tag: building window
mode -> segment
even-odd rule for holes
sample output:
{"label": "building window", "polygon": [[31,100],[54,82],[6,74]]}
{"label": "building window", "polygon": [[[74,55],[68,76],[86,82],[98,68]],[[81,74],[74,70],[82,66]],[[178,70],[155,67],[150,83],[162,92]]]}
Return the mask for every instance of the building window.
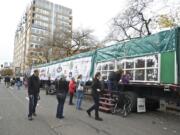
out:
{"label": "building window", "polygon": [[145,66],[145,60],[143,59],[137,59],[135,62],[135,67],[138,68],[144,68]]}
{"label": "building window", "polygon": [[35,13],[33,13],[32,15],[34,18],[35,14]]}
{"label": "building window", "polygon": [[127,59],[122,59],[117,61],[116,66],[118,67],[115,67],[115,61],[111,62],[108,62],[98,63],[96,67],[96,72],[100,72],[102,75],[103,78],[104,76],[107,80],[109,75],[109,74],[111,71],[115,71],[116,68],[117,70],[121,69],[125,72],[123,73],[129,74],[130,78],[129,79],[134,82],[157,82],[158,80],[158,71],[159,65],[158,67],[159,60],[159,56],[157,53],[156,55],[140,57]]}
{"label": "building window", "polygon": [[34,44],[30,44],[30,48],[33,48],[34,46]]}
{"label": "building window", "polygon": [[146,80],[145,79],[145,70],[143,69],[139,70],[135,70],[135,80],[142,81]]}
{"label": "building window", "polygon": [[107,81],[110,72],[111,72],[115,70],[115,66],[114,62],[105,62],[103,63],[98,63],[96,68],[96,72],[100,72],[102,77],[106,79]]}
{"label": "building window", "polygon": [[117,65],[117,69],[123,69],[124,73],[126,73],[130,75],[130,80],[135,81],[142,82],[147,81],[154,82],[158,81],[158,64],[159,60],[158,55],[154,55],[150,56],[147,56],[135,58],[129,59],[119,60]]}

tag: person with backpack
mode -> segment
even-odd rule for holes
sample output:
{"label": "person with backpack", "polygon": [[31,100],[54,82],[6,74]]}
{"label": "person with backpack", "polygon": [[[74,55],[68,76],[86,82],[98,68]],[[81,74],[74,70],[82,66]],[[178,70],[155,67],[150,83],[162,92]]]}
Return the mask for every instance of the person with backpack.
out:
{"label": "person with backpack", "polygon": [[64,105],[66,97],[68,90],[68,82],[66,81],[66,77],[62,74],[61,76],[60,74],[60,79],[55,81],[56,95],[58,103],[57,108],[56,118],[61,119],[65,118],[64,117],[63,113],[64,107]]}
{"label": "person with backpack", "polygon": [[77,79],[76,88],[77,99],[75,100],[77,100],[76,103],[76,109],[81,110],[82,109],[81,106],[84,95],[84,82],[82,80],[82,75],[79,75]]}
{"label": "person with backpack", "polygon": [[15,82],[16,82],[17,89],[20,90],[21,84],[20,77],[17,77]]}

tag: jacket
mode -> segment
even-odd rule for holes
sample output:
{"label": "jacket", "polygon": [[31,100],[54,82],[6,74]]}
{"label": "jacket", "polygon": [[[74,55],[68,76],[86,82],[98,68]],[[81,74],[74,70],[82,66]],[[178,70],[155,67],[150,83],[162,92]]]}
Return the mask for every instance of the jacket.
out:
{"label": "jacket", "polygon": [[29,79],[28,82],[28,94],[31,95],[38,95],[39,93],[40,86],[40,82],[39,77],[38,77],[33,74]]}
{"label": "jacket", "polygon": [[59,79],[61,80],[58,80],[55,82],[56,94],[61,93],[65,93],[65,95],[68,91],[68,82],[65,80]]}
{"label": "jacket", "polygon": [[110,81],[112,81],[119,82],[121,78],[121,73],[120,72],[116,72],[112,71],[113,72],[110,72],[108,79]]}
{"label": "jacket", "polygon": [[100,94],[101,93],[96,90],[99,89],[101,90],[101,83],[98,79],[94,79],[92,83],[92,87],[91,85],[92,91],[92,96],[95,97],[99,97]]}
{"label": "jacket", "polygon": [[71,80],[69,83],[69,93],[74,93],[76,89],[76,85],[74,80]]}
{"label": "jacket", "polygon": [[[83,91],[84,87],[84,82],[83,81],[78,79],[76,85],[76,91]],[[80,85],[82,89],[79,89],[79,85]]]}

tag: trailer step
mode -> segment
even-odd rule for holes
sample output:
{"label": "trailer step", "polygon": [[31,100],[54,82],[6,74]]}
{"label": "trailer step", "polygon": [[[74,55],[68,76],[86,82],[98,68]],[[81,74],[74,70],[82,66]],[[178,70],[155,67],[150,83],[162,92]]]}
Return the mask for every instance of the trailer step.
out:
{"label": "trailer step", "polygon": [[114,99],[102,97],[100,97],[100,100],[113,101],[114,101]]}
{"label": "trailer step", "polygon": [[103,105],[112,106],[110,107],[114,106],[114,104],[106,102],[101,101],[99,102],[103,107]]}
{"label": "trailer step", "polygon": [[106,107],[100,106],[99,109],[104,112],[111,112],[111,109]]}

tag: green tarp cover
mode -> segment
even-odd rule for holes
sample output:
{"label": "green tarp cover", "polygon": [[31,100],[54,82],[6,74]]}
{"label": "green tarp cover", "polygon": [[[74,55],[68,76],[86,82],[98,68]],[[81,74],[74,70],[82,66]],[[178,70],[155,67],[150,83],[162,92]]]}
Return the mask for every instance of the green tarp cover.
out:
{"label": "green tarp cover", "polygon": [[123,43],[119,43],[115,44],[115,45],[100,49],[97,50],[96,58],[96,62],[105,61],[110,59],[119,58],[134,57],[151,54],[158,53],[160,53],[170,51],[174,51],[176,46],[175,45],[176,38],[175,33],[175,29],[172,30],[164,31],[157,34],[156,34],[142,38],[137,39],[129,41]]}

